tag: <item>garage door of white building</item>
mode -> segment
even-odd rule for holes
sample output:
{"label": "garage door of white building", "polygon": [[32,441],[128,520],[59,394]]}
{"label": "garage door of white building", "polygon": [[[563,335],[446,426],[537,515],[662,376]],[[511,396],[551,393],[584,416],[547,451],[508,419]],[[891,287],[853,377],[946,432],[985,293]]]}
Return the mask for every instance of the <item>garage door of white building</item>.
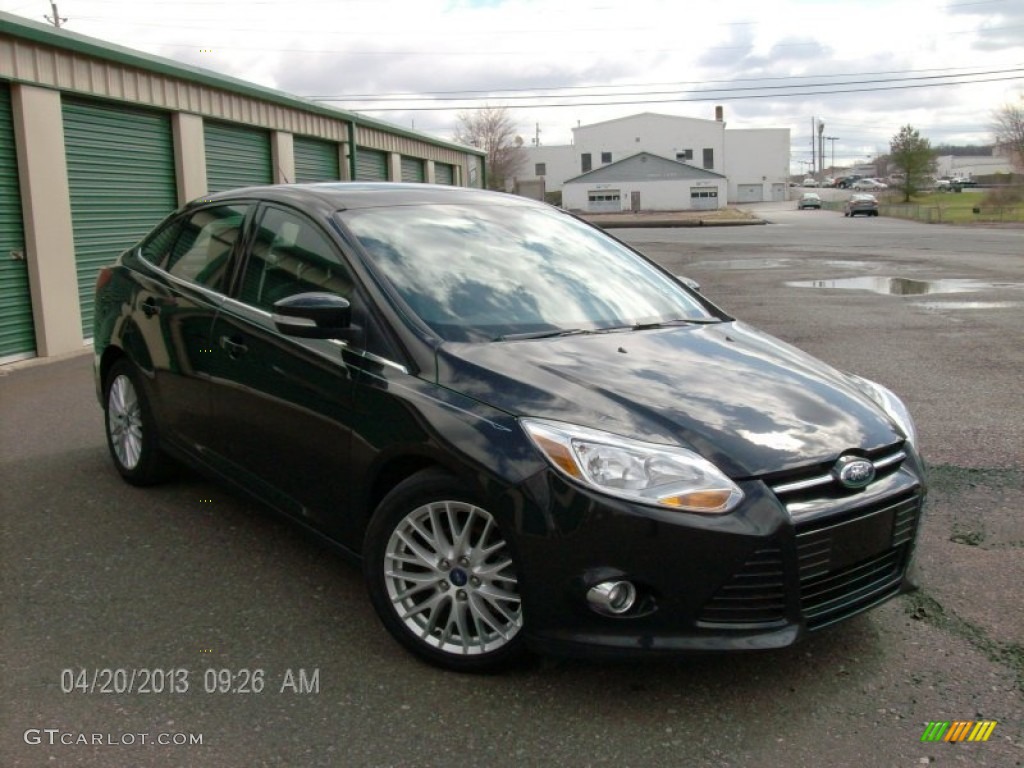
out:
{"label": "garage door of white building", "polygon": [[737,202],[743,203],[746,202],[759,202],[763,201],[763,184],[737,184]]}
{"label": "garage door of white building", "polygon": [[617,212],[622,210],[621,205],[621,195],[620,190],[595,190],[593,191],[588,191],[588,211],[595,212]]}
{"label": "garage door of white building", "polygon": [[690,197],[690,208],[693,210],[718,210],[718,193],[717,189],[700,188],[691,188]]}

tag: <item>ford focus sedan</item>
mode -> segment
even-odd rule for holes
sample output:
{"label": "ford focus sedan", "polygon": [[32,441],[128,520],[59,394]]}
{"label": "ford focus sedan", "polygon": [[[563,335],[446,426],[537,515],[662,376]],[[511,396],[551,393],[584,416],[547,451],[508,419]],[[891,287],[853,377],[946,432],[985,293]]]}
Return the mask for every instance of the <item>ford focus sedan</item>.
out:
{"label": "ford focus sedan", "polygon": [[293,519],[361,562],[371,601],[387,631],[427,662],[466,672],[505,665],[525,651],[600,656],[780,648],[906,591],[926,485],[911,417],[898,397],[879,384],[831,367],[735,319],[657,265],[601,231],[552,207],[508,195],[433,185],[336,183],[242,189],[210,196],[176,211],[98,277],[95,323],[95,380],[114,466],[127,482],[145,486],[166,479],[177,462],[197,468]]}

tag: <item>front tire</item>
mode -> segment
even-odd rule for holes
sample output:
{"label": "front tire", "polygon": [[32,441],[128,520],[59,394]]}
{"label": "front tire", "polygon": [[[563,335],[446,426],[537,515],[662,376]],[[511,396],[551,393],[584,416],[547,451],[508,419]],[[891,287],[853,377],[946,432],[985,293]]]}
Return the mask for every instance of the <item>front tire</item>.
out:
{"label": "front tire", "polygon": [[518,589],[518,570],[513,549],[495,517],[469,491],[449,475],[434,469],[412,475],[393,489],[380,503],[367,531],[364,554],[364,571],[371,600],[384,626],[407,649],[429,663],[459,672],[491,671],[505,666],[522,655],[524,649],[522,608]]}
{"label": "front tire", "polygon": [[106,438],[109,450],[118,471],[127,482],[139,486],[153,485],[164,480],[170,475],[172,468],[171,460],[160,449],[157,427],[137,369],[128,359],[119,359],[112,367],[107,377],[104,402]]}

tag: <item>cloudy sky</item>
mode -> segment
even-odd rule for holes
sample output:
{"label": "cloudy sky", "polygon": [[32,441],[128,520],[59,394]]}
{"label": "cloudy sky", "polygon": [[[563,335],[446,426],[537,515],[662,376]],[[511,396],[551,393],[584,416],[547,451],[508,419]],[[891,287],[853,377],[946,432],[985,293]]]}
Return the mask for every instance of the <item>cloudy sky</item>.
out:
{"label": "cloudy sky", "polygon": [[[812,118],[823,121],[837,165],[857,162],[884,151],[901,125],[911,124],[934,144],[983,144],[991,141],[992,110],[1024,97],[1024,1],[1012,0],[731,0],[727,3],[672,0],[382,0],[56,0],[69,30],[203,67],[450,139],[460,111],[487,104],[509,107],[524,141],[550,145],[570,143],[574,126],[646,111],[712,119],[716,104],[722,104],[731,127],[790,127],[794,173],[809,159]],[[51,12],[49,0],[0,0],[0,9],[38,21]]]}

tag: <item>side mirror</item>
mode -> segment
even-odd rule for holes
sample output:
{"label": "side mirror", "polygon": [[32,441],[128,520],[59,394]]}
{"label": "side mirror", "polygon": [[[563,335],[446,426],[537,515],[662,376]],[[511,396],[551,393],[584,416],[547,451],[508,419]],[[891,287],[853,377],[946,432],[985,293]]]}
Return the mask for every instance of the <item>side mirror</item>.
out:
{"label": "side mirror", "polygon": [[346,339],[351,335],[351,305],[348,300],[335,294],[323,292],[310,292],[290,296],[275,302],[273,306],[272,320],[277,330],[284,334],[301,338]]}
{"label": "side mirror", "polygon": [[675,278],[681,283],[695,292],[700,293],[701,291],[701,285],[696,281],[683,275],[674,275]]}

